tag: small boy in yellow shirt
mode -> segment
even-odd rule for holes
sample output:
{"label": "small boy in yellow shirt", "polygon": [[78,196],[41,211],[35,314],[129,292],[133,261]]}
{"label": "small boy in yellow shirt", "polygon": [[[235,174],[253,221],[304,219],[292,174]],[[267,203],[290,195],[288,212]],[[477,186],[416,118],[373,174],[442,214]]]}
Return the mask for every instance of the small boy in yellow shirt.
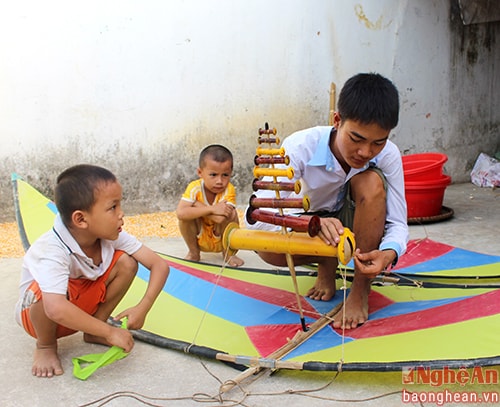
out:
{"label": "small boy in yellow shirt", "polygon": [[[196,261],[200,261],[200,252],[222,252],[224,257],[222,242],[222,235],[227,225],[231,222],[239,223],[236,207],[236,194],[234,186],[230,182],[233,169],[233,156],[229,149],[221,145],[213,144],[204,148],[200,153],[197,174],[199,178],[188,185],[179,202],[176,212],[179,222],[179,228],[188,248],[188,252],[184,259]],[[227,259],[229,266],[238,267],[244,263],[242,259],[234,255]]]}

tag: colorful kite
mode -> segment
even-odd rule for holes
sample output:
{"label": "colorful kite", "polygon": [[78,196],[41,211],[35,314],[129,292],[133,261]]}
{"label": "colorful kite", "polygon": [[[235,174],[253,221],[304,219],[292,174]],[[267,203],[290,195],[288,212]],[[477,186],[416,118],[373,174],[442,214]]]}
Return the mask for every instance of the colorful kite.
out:
{"label": "colorful kite", "polygon": [[[453,368],[500,365],[500,257],[472,252],[425,239],[410,242],[407,253],[400,259],[397,269],[375,281],[369,300],[370,310],[369,320],[359,328],[343,332],[332,328],[326,315],[343,300],[342,292],[329,302],[315,301],[303,296],[315,279],[314,270],[297,272],[297,278],[304,316],[310,331],[302,332],[294,289],[289,273],[281,270],[237,269],[188,261],[162,254],[170,264],[171,272],[163,291],[150,312],[143,330],[134,332],[135,337],[153,344],[225,361],[243,368],[250,366],[314,370],[396,371],[406,367]],[[17,221],[25,250],[40,235],[51,228],[56,211],[54,204],[23,180],[12,175]],[[134,282],[119,308],[130,306],[142,296],[150,274],[141,266]],[[339,276],[337,287],[343,287],[344,280]]]}

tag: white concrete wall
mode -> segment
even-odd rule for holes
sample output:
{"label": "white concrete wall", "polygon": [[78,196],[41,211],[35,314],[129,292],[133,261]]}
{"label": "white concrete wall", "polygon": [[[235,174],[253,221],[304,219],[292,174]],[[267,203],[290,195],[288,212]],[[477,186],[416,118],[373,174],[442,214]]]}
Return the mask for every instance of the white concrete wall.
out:
{"label": "white concrete wall", "polygon": [[156,0],[88,1],[81,3],[51,0],[44,2],[20,0],[0,7],[0,144],[0,209],[11,208],[10,173],[15,171],[49,195],[57,174],[68,166],[85,161],[110,167],[122,181],[130,211],[172,210],[187,182],[193,177],[199,150],[208,143],[225,143],[235,154],[235,180],[241,204],[248,199],[258,128],[269,122],[283,137],[296,130],[328,121],[330,82],[337,83],[338,91],[347,78],[360,71],[377,71],[391,78],[399,88],[402,101],[400,123],[392,135],[403,153],[442,151],[449,155],[448,171],[456,181],[465,181],[479,152],[498,149],[499,97],[499,53],[496,38],[500,32],[498,23],[464,27],[450,8],[450,1],[366,0]]}

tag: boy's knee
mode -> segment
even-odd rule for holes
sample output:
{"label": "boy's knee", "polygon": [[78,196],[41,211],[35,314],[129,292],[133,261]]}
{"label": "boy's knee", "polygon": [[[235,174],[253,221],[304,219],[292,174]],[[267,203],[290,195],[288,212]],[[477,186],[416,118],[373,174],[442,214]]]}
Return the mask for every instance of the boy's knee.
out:
{"label": "boy's knee", "polygon": [[131,256],[125,253],[119,257],[115,266],[120,273],[129,274],[133,277],[135,276],[138,270],[138,262]]}
{"label": "boy's knee", "polygon": [[187,235],[186,234],[195,236],[200,232],[201,228],[201,220],[199,217],[198,219],[186,220],[180,220],[178,221],[178,225],[180,230],[183,235]]}
{"label": "boy's knee", "polygon": [[363,200],[368,200],[379,199],[386,200],[386,191],[384,182],[378,173],[374,171],[366,171],[353,177],[351,181],[351,192],[353,200],[357,202]]}

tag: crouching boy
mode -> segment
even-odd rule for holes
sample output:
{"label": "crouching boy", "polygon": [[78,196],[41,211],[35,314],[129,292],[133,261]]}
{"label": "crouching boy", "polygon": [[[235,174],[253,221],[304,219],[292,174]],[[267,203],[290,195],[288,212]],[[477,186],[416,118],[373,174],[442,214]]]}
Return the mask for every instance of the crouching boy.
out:
{"label": "crouching boy", "polygon": [[67,169],[58,176],[55,191],[55,202],[59,213],[56,217],[53,228],[34,242],[24,257],[20,287],[20,295],[16,308],[16,320],[36,341],[32,374],[39,377],[48,377],[64,374],[57,350],[57,339],[82,330],[86,342],[120,346],[128,353],[135,343],[129,330],[111,326],[106,321],[129,288],[138,270],[138,262],[150,270],[151,275],[145,294],[138,304],[116,315],[116,320],[128,317],[128,329],[138,329],[142,327],[146,316],[163,287],[169,274],[169,267],[164,259],[130,235],[122,230],[124,214],[121,207],[122,187],[114,175],[106,169],[91,165],[78,165]]}

